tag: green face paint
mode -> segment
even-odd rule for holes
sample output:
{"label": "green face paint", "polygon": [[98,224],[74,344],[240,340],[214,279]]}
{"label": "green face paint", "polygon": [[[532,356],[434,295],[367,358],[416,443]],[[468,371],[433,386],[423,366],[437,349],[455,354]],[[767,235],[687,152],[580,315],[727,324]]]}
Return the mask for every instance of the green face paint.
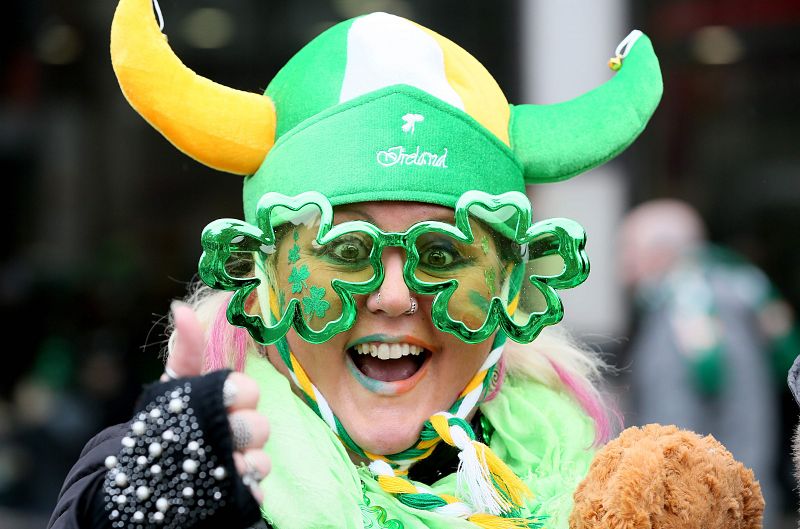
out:
{"label": "green face paint", "polygon": [[[386,232],[362,219],[333,224],[333,208],[324,196],[311,191],[292,198],[271,192],[263,196],[257,209],[258,226],[227,219],[211,223],[203,233],[204,252],[200,265],[200,277],[213,287],[234,291],[228,315],[232,324],[246,327],[259,343],[275,343],[293,326],[302,339],[318,344],[351,327],[356,319],[356,295],[367,295],[379,288],[384,278],[382,255],[386,247],[399,247],[404,251],[403,280],[417,296],[432,296],[431,316],[436,327],[473,344],[490,338],[499,329],[515,341],[528,342],[545,326],[559,321],[563,313],[555,288],[569,288],[582,282],[588,273],[584,232],[576,223],[562,218],[531,224],[530,204],[524,194],[513,192],[495,196],[477,191],[465,193],[455,206],[453,223],[423,220],[400,232]],[[498,284],[498,278],[506,278],[505,269],[523,261],[522,248],[530,248],[534,258],[558,254],[565,266],[553,275],[523,275],[501,280],[518,282],[517,286]],[[273,301],[277,322],[268,324],[258,315],[245,313],[244,302],[260,281],[268,281],[280,299]],[[518,292],[522,283],[539,292],[546,303],[544,310],[513,319],[502,292]],[[257,277],[231,275],[225,266],[230,258],[239,254],[258,255],[267,264]],[[276,238],[275,228],[286,237]]]}
{"label": "green face paint", "polygon": [[488,255],[490,248],[489,240],[488,236],[484,235],[481,239],[481,248],[483,252],[484,255]]}
{"label": "green face paint", "polygon": [[286,305],[286,294],[284,290],[280,289],[278,294],[279,298],[279,302],[280,312],[283,313],[285,309]]}
{"label": "green face paint", "polygon": [[321,319],[325,318],[325,313],[330,307],[330,303],[324,299],[325,293],[325,289],[321,287],[311,286],[309,290],[310,295],[302,299],[304,310],[307,315],[307,321],[309,321],[315,316]]}
{"label": "green face paint", "polygon": [[299,254],[300,252],[300,247],[295,244],[290,250],[288,253],[288,262],[291,264],[296,263],[300,258]]}
{"label": "green face paint", "polygon": [[491,297],[494,297],[496,292],[496,272],[494,268],[488,268],[484,270],[484,276],[487,287],[488,292]]}
{"label": "green face paint", "polygon": [[479,314],[484,315],[481,317],[485,317],[485,314],[489,311],[490,305],[490,299],[488,299],[478,291],[472,290],[468,294],[468,298],[470,303],[473,307],[477,308]]}
{"label": "green face paint", "polygon": [[297,267],[293,267],[288,279],[288,281],[291,285],[291,293],[301,293],[304,288],[308,288],[306,281],[310,274],[307,265],[303,264],[299,269]]}

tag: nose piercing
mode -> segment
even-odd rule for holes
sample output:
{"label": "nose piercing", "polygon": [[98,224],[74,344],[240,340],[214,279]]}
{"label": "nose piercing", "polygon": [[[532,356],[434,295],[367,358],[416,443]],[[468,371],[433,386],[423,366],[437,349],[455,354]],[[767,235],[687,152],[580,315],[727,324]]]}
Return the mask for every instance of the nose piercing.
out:
{"label": "nose piercing", "polygon": [[[418,309],[418,303],[415,297],[409,297],[410,306],[408,310],[407,310],[402,314],[408,315],[412,315],[416,313]],[[375,301],[376,305],[380,305],[381,301],[381,294],[379,291],[376,296]]]}
{"label": "nose piercing", "polygon": [[409,308],[404,314],[408,315],[412,315],[416,313],[418,309],[418,304],[417,300],[413,297],[408,298],[410,302],[410,306]]}
{"label": "nose piercing", "polygon": [[[409,305],[408,310],[403,313],[404,314],[411,315],[417,312],[417,310],[419,307],[419,303],[417,303],[417,299],[411,296],[410,295],[408,299]],[[379,291],[375,298],[375,304],[380,306],[381,302],[381,294]]]}

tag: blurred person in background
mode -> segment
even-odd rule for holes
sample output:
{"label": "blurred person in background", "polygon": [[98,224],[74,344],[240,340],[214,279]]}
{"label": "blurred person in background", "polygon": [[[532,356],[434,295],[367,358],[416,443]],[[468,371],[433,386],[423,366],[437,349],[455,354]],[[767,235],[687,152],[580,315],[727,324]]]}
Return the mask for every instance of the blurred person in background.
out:
{"label": "blurred person in background", "polygon": [[638,321],[629,350],[632,393],[631,424],[663,423],[672,424],[715,437],[756,474],[766,498],[765,527],[778,511],[776,483],[777,477],[779,414],[778,388],[798,350],[798,336],[792,309],[781,297],[763,272],[733,251],[708,243],[704,221],[689,204],[677,200],[660,199],[643,203],[631,211],[623,220],[620,238],[621,272],[635,299]]}

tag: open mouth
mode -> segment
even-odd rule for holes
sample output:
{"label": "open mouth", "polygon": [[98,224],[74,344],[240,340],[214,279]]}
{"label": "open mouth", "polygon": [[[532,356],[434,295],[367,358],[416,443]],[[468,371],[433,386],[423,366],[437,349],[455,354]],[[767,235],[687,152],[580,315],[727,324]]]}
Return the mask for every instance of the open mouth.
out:
{"label": "open mouth", "polygon": [[369,390],[378,393],[388,395],[396,395],[407,391],[414,387],[427,370],[427,366],[432,355],[431,351],[419,345],[403,342],[391,343],[371,341],[355,344],[347,349],[347,354],[350,361],[351,371],[356,379]]}

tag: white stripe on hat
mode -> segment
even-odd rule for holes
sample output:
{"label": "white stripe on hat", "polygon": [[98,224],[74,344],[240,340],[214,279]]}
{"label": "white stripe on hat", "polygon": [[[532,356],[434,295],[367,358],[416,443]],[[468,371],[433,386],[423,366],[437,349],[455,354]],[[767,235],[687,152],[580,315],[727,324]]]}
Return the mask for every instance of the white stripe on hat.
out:
{"label": "white stripe on hat", "polygon": [[463,102],[446,78],[443,52],[436,40],[414,24],[402,18],[384,13],[374,13],[356,19],[349,29],[347,43],[347,58],[340,96],[340,103],[378,89],[398,84],[404,84],[416,87],[462,110],[464,106]]}

